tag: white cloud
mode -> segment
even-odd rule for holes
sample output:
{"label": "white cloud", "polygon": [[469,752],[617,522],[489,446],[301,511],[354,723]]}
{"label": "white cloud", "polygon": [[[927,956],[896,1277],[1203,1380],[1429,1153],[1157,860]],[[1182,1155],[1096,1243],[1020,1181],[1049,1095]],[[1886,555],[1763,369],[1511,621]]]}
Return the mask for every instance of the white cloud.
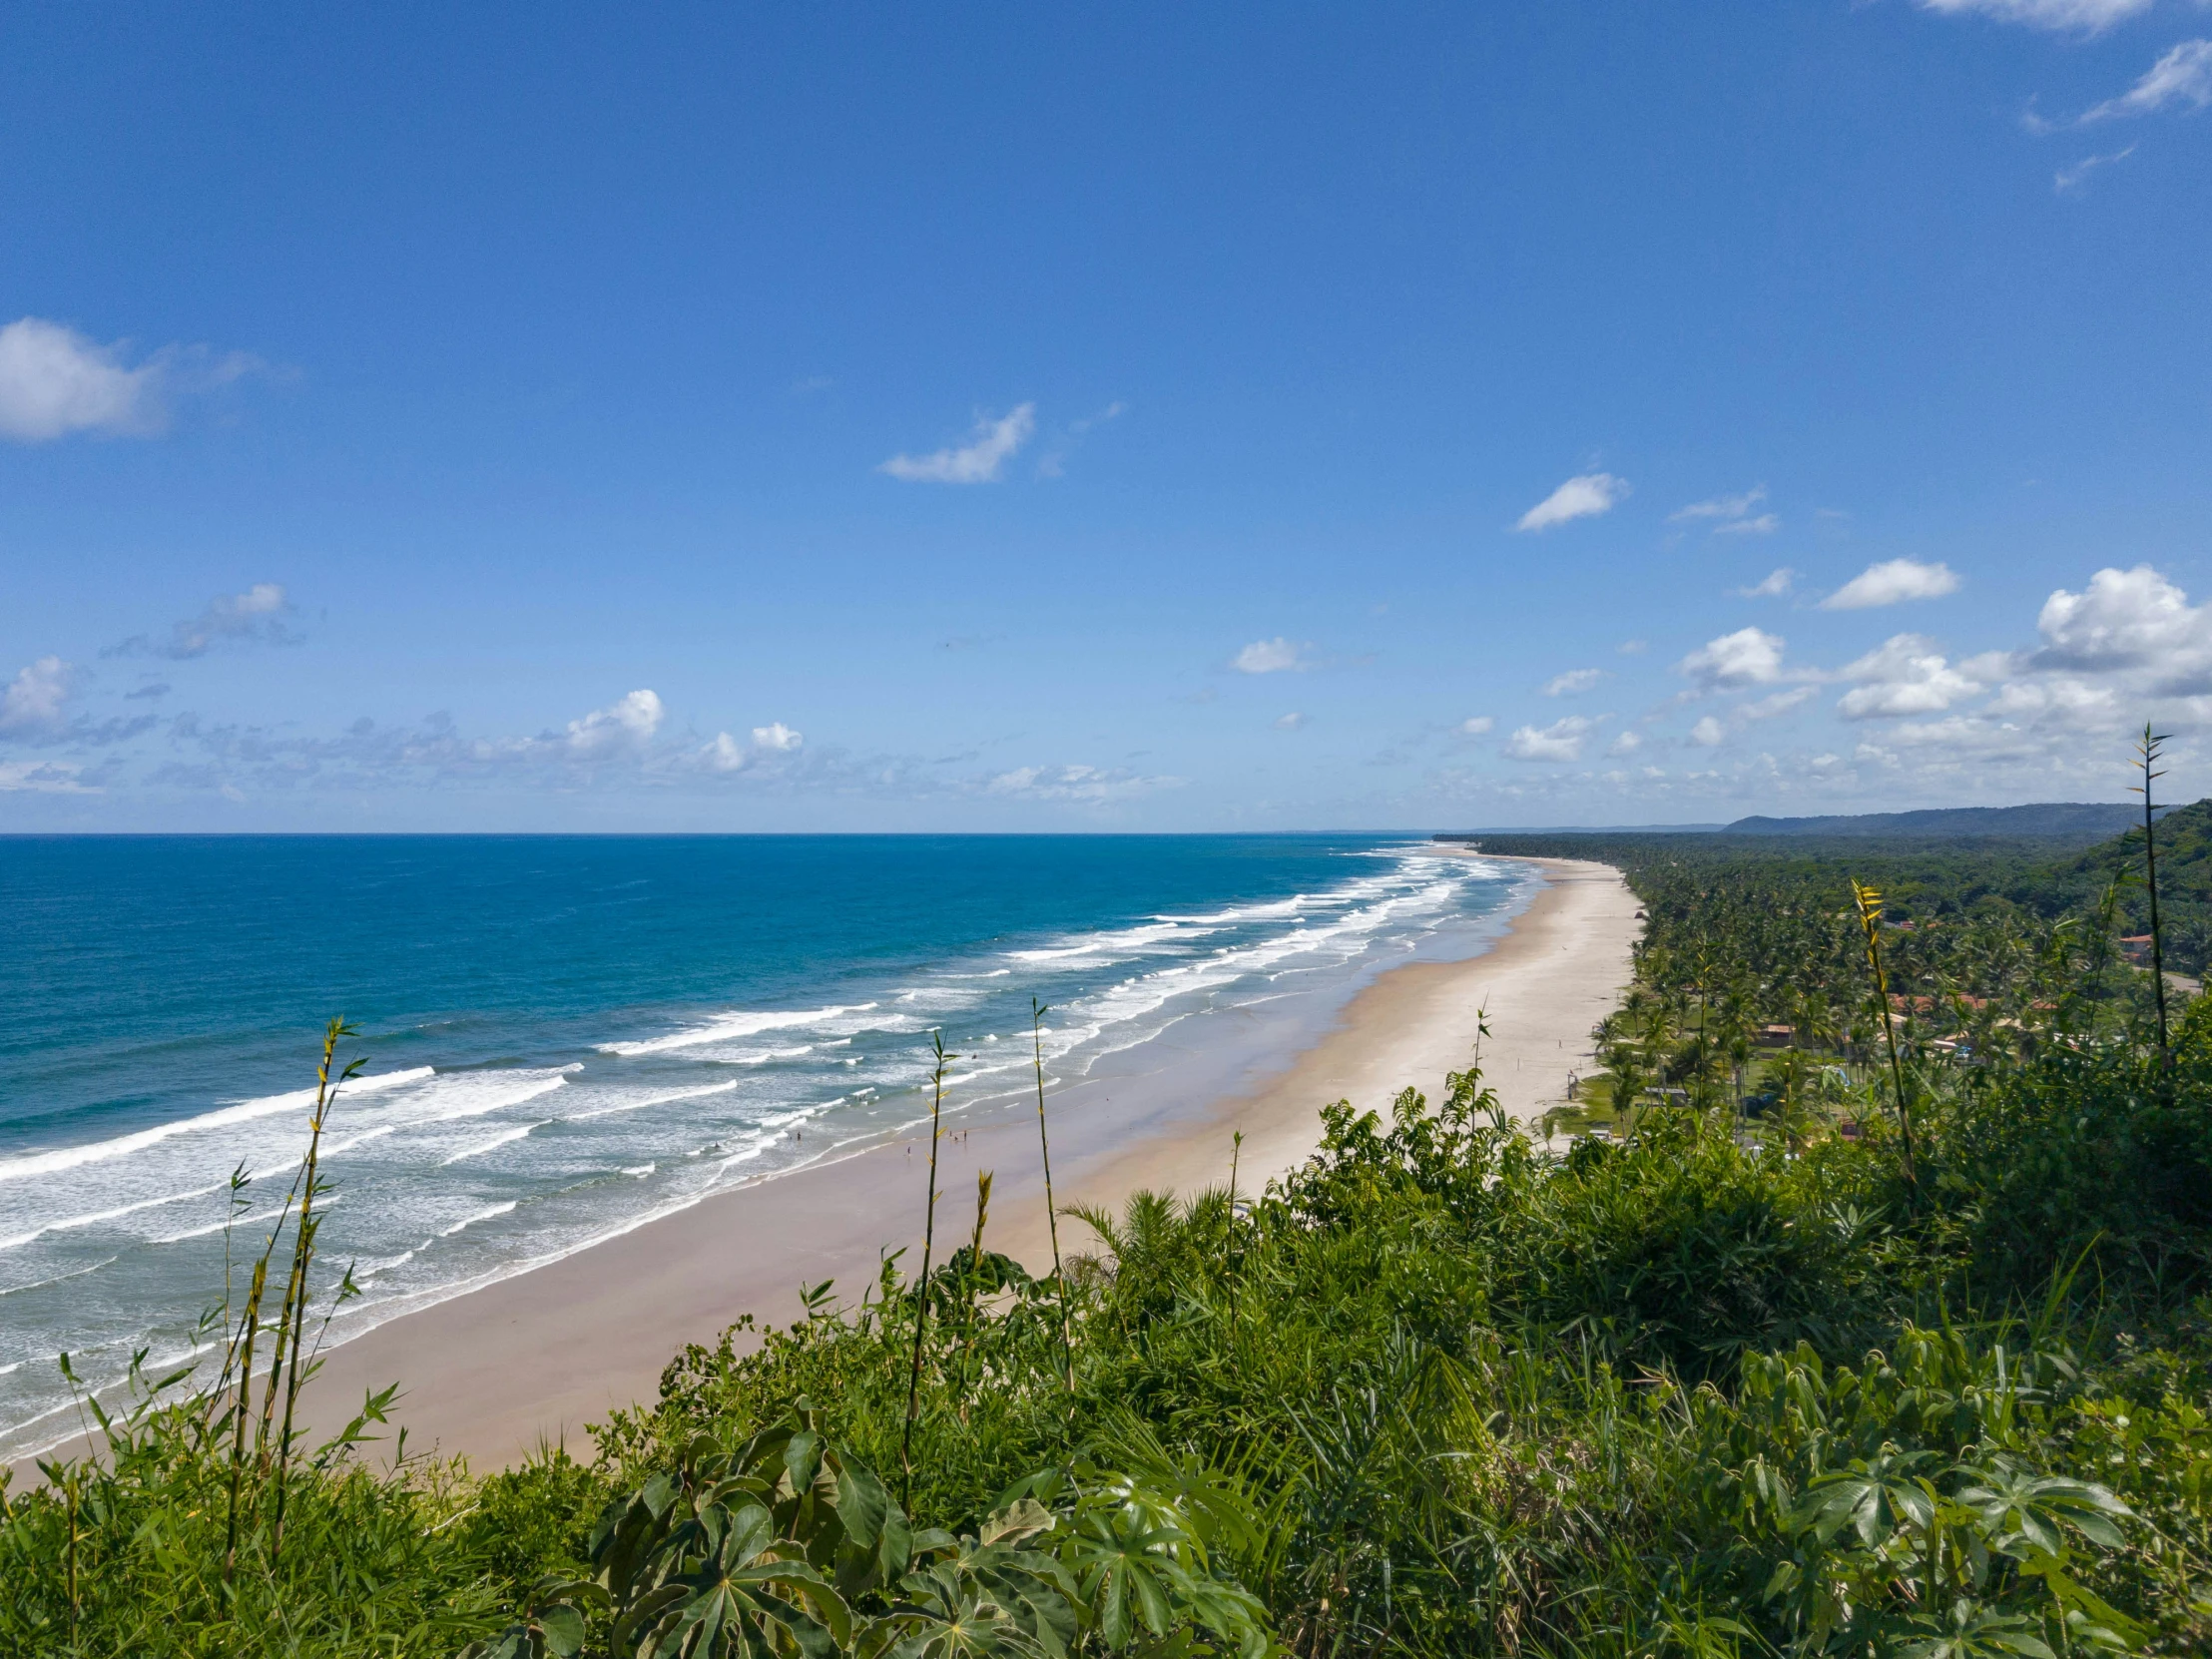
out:
{"label": "white cloud", "polygon": [[57,737],[67,729],[65,706],[76,676],[72,667],[57,656],[48,655],[24,667],[0,695],[0,736],[27,738]]}
{"label": "white cloud", "polygon": [[27,316],[0,328],[0,434],[24,442],[42,442],[83,430],[123,435],[158,432],[166,421],[159,394],[162,364],[156,359],[134,368],[123,365],[121,344],[103,347],[62,324]]}
{"label": "white cloud", "polygon": [[2042,607],[2037,624],[2042,646],[2029,660],[2034,669],[2089,673],[2125,672],[2146,691],[2165,696],[2212,696],[2212,606],[2190,607],[2186,593],[2146,564],[2125,572],[2110,568],[2096,572],[2082,594],[2056,590]]}
{"label": "white cloud", "polygon": [[1775,693],[1765,698],[1738,707],[1734,712],[1734,717],[1741,725],[1780,717],[1803,705],[1818,695],[1818,687],[1807,685]]}
{"label": "white cloud", "polygon": [[1753,509],[1767,498],[1767,489],[1762,483],[1740,494],[1719,496],[1687,505],[1669,516],[1669,522],[1712,520],[1714,534],[1765,535],[1781,528],[1780,517],[1770,511],[1751,517]]}
{"label": "white cloud", "polygon": [[642,753],[657,731],[665,715],[659,696],[647,688],[633,691],[607,707],[569,722],[564,742],[567,753],[577,760],[592,761]]}
{"label": "white cloud", "polygon": [[2058,194],[2068,194],[2080,191],[2088,179],[2096,170],[2125,159],[2134,153],[2138,146],[2130,145],[2123,149],[2112,153],[2091,155],[2072,165],[2058,170],[2053,175],[2053,191]]}
{"label": "white cloud", "polygon": [[1617,654],[1626,656],[1639,655],[1648,650],[1649,642],[1641,638],[1625,641],[1616,648]]}
{"label": "white cloud", "polygon": [[985,794],[1023,799],[1096,804],[1178,785],[1182,780],[1166,777],[1142,777],[1121,769],[1102,769],[1086,765],[1069,765],[1054,767],[1022,767],[992,777],[983,784]]}
{"label": "white cloud", "polygon": [[167,393],[226,384],[262,365],[242,352],[213,357],[203,347],[168,347],[130,366],[122,342],[103,346],[63,324],[27,315],[0,328],[0,435],[21,442],[44,442],[82,431],[112,435],[154,435],[168,423]]}
{"label": "white cloud", "polygon": [[1942,563],[1925,564],[1906,557],[1877,563],[1820,602],[1823,610],[1849,610],[1881,607],[1903,602],[1940,597],[1956,591],[1961,580]]}
{"label": "white cloud", "polygon": [[2075,30],[2094,34],[2151,8],[2153,0],[1919,0],[1925,9],[1948,16],[1977,14],[1999,21],[2052,30]]}
{"label": "white cloud", "polygon": [[1702,747],[1716,747],[1724,741],[1726,734],[1721,722],[1709,714],[1699,720],[1689,734],[1689,742]]}
{"label": "white cloud", "polygon": [[1753,517],[1740,518],[1718,524],[1714,528],[1714,534],[1731,534],[1762,535],[1774,533],[1781,527],[1781,520],[1777,514],[1770,512]]}
{"label": "white cloud", "polygon": [[79,768],[72,762],[0,762],[0,793],[15,792],[59,794],[99,794],[101,790],[83,784],[79,778]]}
{"label": "white cloud", "polygon": [[1798,574],[1793,568],[1785,566],[1778,568],[1757,584],[1735,590],[1738,596],[1748,598],[1766,598],[1787,597],[1791,592]]}
{"label": "white cloud", "polygon": [[1560,673],[1542,687],[1544,695],[1554,697],[1579,694],[1595,687],[1607,676],[1605,671],[1594,668],[1585,668]]}
{"label": "white cloud", "polygon": [[215,597],[198,617],[175,623],[169,640],[159,643],[142,634],[108,649],[103,655],[149,655],[186,661],[203,656],[217,643],[228,640],[281,644],[297,643],[284,620],[292,611],[283,586],[274,583],[257,583],[242,594]]}
{"label": "white cloud", "polygon": [[765,726],[752,729],[750,747],[741,743],[727,731],[721,733],[697,753],[696,764],[713,773],[732,774],[757,768],[770,757],[795,754],[803,747],[803,735],[778,721]]}
{"label": "white cloud", "polygon": [[1676,669],[1706,690],[1730,689],[1773,682],[1781,678],[1785,640],[1755,627],[1749,627],[1718,638],[1685,657]]}
{"label": "white cloud", "polygon": [[1297,731],[1308,723],[1308,716],[1300,712],[1290,712],[1273,722],[1276,729],[1286,731]]}
{"label": "white cloud", "polygon": [[1255,642],[1244,647],[1232,661],[1232,668],[1249,675],[1260,675],[1282,672],[1302,672],[1312,666],[1305,653],[1311,649],[1280,636],[1275,639]]}
{"label": "white cloud", "polygon": [[1767,498],[1767,489],[1762,483],[1739,495],[1717,497],[1687,505],[1669,516],[1670,523],[1706,519],[1729,520],[1740,519]]}
{"label": "white cloud", "polygon": [[1522,515],[1515,527],[1521,531],[1541,531],[1582,517],[1602,515],[1632,493],[1628,481],[1608,473],[1598,472],[1571,477],[1542,501]]}
{"label": "white cloud", "polygon": [[1489,716],[1479,716],[1469,718],[1460,723],[1456,730],[1461,735],[1467,737],[1477,737],[1488,734],[1494,728],[1494,719]]}
{"label": "white cloud", "polygon": [[1890,718],[1943,712],[1956,702],[1984,689],[1979,681],[1949,664],[1935,641],[1916,634],[1899,634],[1843,669],[1842,677],[1858,684],[1839,701],[1839,712],[1847,719]]}
{"label": "white cloud", "polygon": [[1116,399],[1092,415],[1078,418],[1069,423],[1069,431],[1081,435],[1096,426],[1104,424],[1118,418],[1128,410],[1127,402]]}
{"label": "white cloud", "polygon": [[2108,119],[2147,115],[2178,103],[2200,111],[2212,103],[2212,40],[2194,39],[2179,43],[2167,51],[2126,94],[2091,108],[2080,119],[2083,125]]}
{"label": "white cloud", "polygon": [[1607,749],[1608,756],[1625,757],[1634,754],[1642,747],[1644,740],[1638,733],[1631,731],[1623,731],[1617,735]]}
{"label": "white cloud", "polygon": [[1035,430],[1035,404],[1026,401],[998,420],[980,416],[968,445],[947,447],[919,457],[901,453],[880,464],[877,470],[900,480],[968,484],[997,481],[1006,461],[1025,444]]}
{"label": "white cloud", "polygon": [[1505,756],[1516,760],[1571,763],[1580,759],[1583,745],[1595,724],[1592,720],[1578,716],[1569,716],[1540,729],[1530,726],[1519,727],[1509,737],[1504,748]]}

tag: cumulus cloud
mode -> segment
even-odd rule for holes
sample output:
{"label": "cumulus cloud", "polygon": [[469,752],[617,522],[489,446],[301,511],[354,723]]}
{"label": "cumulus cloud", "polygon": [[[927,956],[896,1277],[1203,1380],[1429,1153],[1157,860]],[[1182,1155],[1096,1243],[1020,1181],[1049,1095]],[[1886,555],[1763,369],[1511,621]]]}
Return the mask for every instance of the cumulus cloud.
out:
{"label": "cumulus cloud", "polygon": [[1890,769],[1915,768],[1934,779],[1969,766],[1985,777],[2006,779],[2008,788],[2048,788],[2055,777],[2108,787],[2128,737],[2147,716],[2182,734],[2184,760],[2191,735],[2212,730],[2212,606],[2192,605],[2184,591],[2149,566],[2098,570],[2082,591],[2055,590],[2037,617],[2038,644],[2030,650],[1985,653],[1952,663],[1931,639],[1901,634],[1847,667],[1840,677],[1855,682],[1838,707],[1846,719],[1890,722],[1875,744],[1862,745],[1861,758]]}
{"label": "cumulus cloud", "polygon": [[146,635],[135,636],[103,651],[106,656],[154,656],[175,660],[189,660],[206,655],[211,648],[223,642],[284,644],[298,643],[286,620],[292,609],[281,584],[259,582],[241,594],[216,597],[197,617],[175,623],[167,640],[158,641]]}
{"label": "cumulus cloud", "polygon": [[1576,519],[1605,514],[1632,492],[1627,480],[1605,472],[1597,472],[1572,477],[1560,485],[1548,496],[1521,516],[1516,525],[1517,530],[1525,532],[1545,530]]}
{"label": "cumulus cloud", "polygon": [[1924,9],[1947,16],[1980,15],[1999,21],[2056,31],[2076,31],[2092,35],[2151,8],[2153,0],[1919,0]]}
{"label": "cumulus cloud", "polygon": [[1274,723],[1276,729],[1286,731],[1296,731],[1302,729],[1308,722],[1308,716],[1301,712],[1294,711],[1278,718]]}
{"label": "cumulus cloud", "polygon": [[1725,740],[1726,732],[1721,722],[1709,714],[1699,720],[1689,734],[1689,742],[1702,747],[1716,747]]}
{"label": "cumulus cloud", "polygon": [[1909,601],[1936,598],[1957,591],[1961,580],[1942,563],[1926,564],[1906,557],[1877,563],[1822,601],[1821,608],[1830,611],[1875,608]]}
{"label": "cumulus cloud", "polygon": [[1749,627],[1715,639],[1687,656],[1677,666],[1677,670],[1705,691],[1726,690],[1773,682],[1781,678],[1785,640],[1758,628]]}
{"label": "cumulus cloud", "polygon": [[1844,668],[1841,677],[1856,684],[1838,703],[1839,712],[1847,719],[1889,718],[1938,713],[1983,689],[1981,682],[1949,664],[1936,641],[1911,633],[1897,635]]}
{"label": "cumulus cloud", "polygon": [[1595,687],[1606,677],[1606,671],[1594,668],[1585,668],[1560,673],[1542,687],[1544,695],[1554,697],[1579,694]]}
{"label": "cumulus cloud", "polygon": [[132,436],[156,435],[167,427],[169,393],[226,383],[259,366],[254,358],[238,353],[217,357],[200,348],[169,347],[131,365],[123,342],[103,346],[63,324],[27,315],[0,328],[0,437],[33,444],[79,433]]}
{"label": "cumulus cloud", "polygon": [[1739,518],[1714,525],[1714,534],[1730,534],[1763,535],[1773,533],[1781,527],[1781,520],[1777,514],[1770,512],[1761,515]]}
{"label": "cumulus cloud", "polygon": [[775,757],[792,755],[800,752],[804,742],[803,735],[778,721],[752,730],[750,746],[741,743],[728,732],[722,732],[698,753],[697,760],[709,773],[730,774],[750,770]]}
{"label": "cumulus cloud", "polygon": [[124,436],[158,432],[166,420],[159,396],[160,365],[150,362],[134,368],[124,366],[121,345],[103,347],[62,324],[27,316],[0,328],[0,434],[22,442],[41,442],[84,430]]}
{"label": "cumulus cloud", "polygon": [[1545,727],[1522,726],[1513,732],[1503,748],[1507,758],[1524,761],[1571,763],[1580,759],[1584,743],[1594,728],[1595,722],[1585,717],[1568,716]]}
{"label": "cumulus cloud", "polygon": [[979,417],[968,444],[943,448],[926,455],[897,454],[880,464],[877,470],[903,481],[969,484],[997,481],[1006,462],[1028,441],[1035,431],[1035,404],[1026,401],[1001,418]]}
{"label": "cumulus cloud", "polygon": [[569,722],[562,742],[568,756],[579,761],[594,762],[642,754],[662,724],[665,712],[661,699],[650,688],[633,691],[612,704]]}
{"label": "cumulus cloud", "polygon": [[2032,669],[2076,673],[2125,673],[2155,696],[2212,696],[2212,607],[2190,605],[2185,592],[2146,564],[2125,572],[2110,568],[2096,572],[2083,593],[2056,590],[2043,605],[2037,623],[2041,644],[2028,661]]}
{"label": "cumulus cloud", "polygon": [[1734,590],[1739,597],[1752,598],[1776,598],[1788,596],[1792,591],[1798,574],[1793,568],[1785,566],[1775,570],[1758,583]]}
{"label": "cumulus cloud", "polygon": [[2082,125],[2118,118],[2149,115],[2175,105],[2201,110],[2212,104],[2212,40],[2192,39],[2175,45],[2157,60],[2127,93],[2091,108],[2080,119]]}
{"label": "cumulus cloud", "polygon": [[0,694],[0,737],[34,740],[59,738],[69,729],[66,707],[76,676],[73,666],[50,654],[25,666]]}
{"label": "cumulus cloud", "polygon": [[1616,757],[1625,757],[1634,754],[1642,747],[1645,740],[1640,734],[1632,731],[1623,731],[1617,735],[1607,749],[1607,754]]}
{"label": "cumulus cloud", "polygon": [[1302,672],[1310,668],[1309,645],[1296,644],[1281,636],[1270,640],[1258,641],[1244,647],[1231,662],[1236,671],[1250,675],[1261,675],[1283,672]]}
{"label": "cumulus cloud", "polygon": [[1488,734],[1494,728],[1494,719],[1489,716],[1479,716],[1469,718],[1461,722],[1456,729],[1458,734],[1465,737],[1477,737]]}

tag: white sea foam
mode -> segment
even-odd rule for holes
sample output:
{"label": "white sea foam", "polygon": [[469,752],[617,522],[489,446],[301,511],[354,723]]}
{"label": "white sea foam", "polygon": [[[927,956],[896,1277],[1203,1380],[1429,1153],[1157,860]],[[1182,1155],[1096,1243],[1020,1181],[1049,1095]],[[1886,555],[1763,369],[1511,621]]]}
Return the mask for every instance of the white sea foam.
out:
{"label": "white sea foam", "polygon": [[507,1130],[481,1143],[459,1151],[440,1161],[442,1167],[484,1154],[526,1137],[534,1130],[553,1120],[541,1120],[540,1122],[522,1125]]}
{"label": "white sea foam", "polygon": [[[179,1233],[149,1240],[149,1245],[157,1247],[171,1245],[222,1231],[226,1227],[234,1225],[232,1218],[226,1218]],[[241,1216],[236,1221],[243,1226],[251,1217]]]}
{"label": "white sea foam", "polygon": [[59,1283],[93,1273],[113,1264],[119,1258],[111,1257],[102,1261],[58,1275],[0,1291],[0,1297],[18,1295],[46,1288]]}
{"label": "white sea foam", "polygon": [[32,1231],[7,1238],[0,1238],[0,1251],[16,1248],[53,1233],[76,1230],[151,1209],[204,1196],[224,1190],[227,1182],[140,1201],[105,1210],[67,1218],[46,1224]]}
{"label": "white sea foam", "polygon": [[476,1212],[441,1230],[438,1237],[451,1237],[481,1222],[511,1213],[518,1207],[518,1201],[510,1200]]}
{"label": "white sea foam", "polygon": [[[223,1129],[287,1112],[304,1111],[312,1106],[314,1090],[299,1090],[231,1104],[206,1113],[98,1142],[81,1144],[0,1159],[0,1182],[56,1173],[90,1163],[124,1156],[180,1135]],[[435,1074],[431,1066],[358,1078],[343,1087],[340,1099],[349,1099],[361,1093],[419,1082]]]}
{"label": "white sea foam", "polygon": [[540,1070],[510,1070],[463,1073],[440,1079],[440,1086],[421,1103],[425,1109],[410,1127],[419,1127],[473,1118],[529,1101],[566,1085],[570,1073],[582,1068],[573,1065],[551,1072]]}
{"label": "white sea foam", "polygon": [[676,1091],[651,1094],[635,1099],[624,1100],[589,1111],[566,1115],[561,1121],[575,1123],[695,1098],[731,1093],[740,1086],[733,1081]]}
{"label": "white sea foam", "polygon": [[780,1012],[736,1011],[710,1021],[652,1039],[598,1044],[599,1052],[628,1057],[662,1053],[705,1044],[743,1038],[771,1030],[804,1028],[819,1025],[847,1014],[871,1011],[877,1004],[871,1003],[835,1006],[813,1010]]}

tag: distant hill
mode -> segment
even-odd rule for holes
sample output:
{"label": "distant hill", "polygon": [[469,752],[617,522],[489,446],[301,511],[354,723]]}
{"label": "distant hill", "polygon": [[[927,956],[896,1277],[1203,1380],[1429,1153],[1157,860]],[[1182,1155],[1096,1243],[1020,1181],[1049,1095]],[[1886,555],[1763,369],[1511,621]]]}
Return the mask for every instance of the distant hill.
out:
{"label": "distant hill", "polygon": [[1957,808],[1864,815],[1797,818],[1749,817],[1727,825],[1721,834],[1752,835],[1966,837],[1980,836],[2069,840],[2087,844],[2121,834],[2140,823],[2140,808],[2125,804],[2048,803],[2001,808]]}
{"label": "distant hill", "polygon": [[[2157,834],[2159,889],[2168,968],[2200,974],[2212,963],[2212,798],[2161,815]],[[2143,853],[2139,812],[2126,832],[2044,865],[2013,886],[2014,899],[2050,914],[2092,907],[2117,874],[2129,877],[2121,891],[2121,927],[2132,935],[2148,928],[2148,900],[2139,882]]]}

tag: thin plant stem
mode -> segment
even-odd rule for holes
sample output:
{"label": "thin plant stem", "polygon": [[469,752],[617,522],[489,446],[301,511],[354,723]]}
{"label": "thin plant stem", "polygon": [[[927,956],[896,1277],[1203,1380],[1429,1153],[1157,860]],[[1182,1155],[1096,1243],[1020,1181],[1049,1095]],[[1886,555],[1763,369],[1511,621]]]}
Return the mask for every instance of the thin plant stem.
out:
{"label": "thin plant stem", "polygon": [[224,1579],[228,1583],[236,1564],[239,1513],[246,1456],[246,1436],[251,1404],[252,1366],[263,1298],[266,1290],[269,1255],[268,1251],[256,1262],[241,1323],[242,1335],[233,1428],[234,1432],[229,1488]]}
{"label": "thin plant stem", "polygon": [[901,1466],[904,1488],[904,1500],[910,1507],[912,1469],[910,1455],[912,1436],[919,1409],[918,1392],[929,1296],[929,1281],[933,1251],[933,1227],[943,1084],[948,1062],[959,1057],[944,1048],[941,1031],[931,1033],[934,1061],[932,1076],[931,1146],[929,1151],[924,1254],[916,1288],[917,1303],[908,1395],[901,1444]]}
{"label": "thin plant stem", "polygon": [[1883,904],[1879,891],[1853,880],[1852,886],[1874,980],[1889,1051],[1902,1139],[1904,1168],[1909,1184],[1918,1189],[1913,1130],[1879,937]]}
{"label": "thin plant stem", "polygon": [[[1244,1135],[1241,1129],[1233,1132],[1232,1166],[1228,1194],[1228,1217],[1231,1236],[1234,1237],[1238,1218],[1236,1209],[1239,1166]],[[1233,1339],[1236,1324],[1240,1278],[1234,1276],[1230,1282],[1230,1316]]]}
{"label": "thin plant stem", "polygon": [[2156,873],[2152,785],[2166,773],[2152,770],[2161,758],[2161,747],[2167,735],[2156,735],[2148,722],[2137,747],[2143,783],[2130,791],[2143,797],[2143,825],[2153,980],[2156,1011],[2158,1047],[2161,1063],[2170,1062],[2167,996],[2163,970],[2162,937]]}
{"label": "thin plant stem", "polygon": [[1072,1396],[1074,1385],[1068,1295],[1057,1240],[1057,1211],[1053,1191],[1045,1103],[1045,1089],[1041,1053],[1041,1021],[1048,1009],[1033,996],[1033,1056],[1035,1069],[1040,1143],[1054,1278],[1058,1296],[1066,1388]]}
{"label": "thin plant stem", "polygon": [[977,1174],[977,1196],[975,1220],[965,1268],[961,1276],[962,1330],[955,1368],[961,1393],[960,1414],[963,1422],[967,1420],[968,1362],[973,1353],[979,1317],[976,1288],[981,1261],[981,1243],[986,1223],[994,1172],[982,1171]]}
{"label": "thin plant stem", "polygon": [[303,1328],[308,1298],[307,1278],[320,1221],[310,1214],[317,1189],[319,1146],[328,1113],[342,1084],[356,1075],[363,1061],[358,1058],[348,1063],[334,1080],[331,1075],[332,1056],[338,1039],[357,1033],[341,1019],[332,1019],[327,1027],[307,1150],[291,1282],[286,1291],[290,1309],[290,1364],[284,1386],[284,1409],[276,1446],[276,1487],[271,1549],[273,1566],[280,1553],[286,1492],[285,1478],[298,1393],[303,1381]]}

